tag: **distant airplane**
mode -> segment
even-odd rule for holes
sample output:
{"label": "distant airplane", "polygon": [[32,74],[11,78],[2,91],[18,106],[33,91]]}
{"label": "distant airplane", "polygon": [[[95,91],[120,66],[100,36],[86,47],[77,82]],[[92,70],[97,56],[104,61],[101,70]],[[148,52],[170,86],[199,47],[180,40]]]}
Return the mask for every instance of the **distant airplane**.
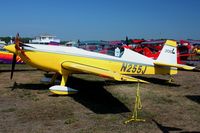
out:
{"label": "distant airplane", "polygon": [[[5,46],[4,45],[0,45],[0,63],[3,63],[8,64],[12,63],[12,59],[13,55],[14,54],[10,53],[1,47]],[[19,63],[23,63],[23,62],[19,56],[16,57],[16,62]]]}
{"label": "distant airplane", "polygon": [[103,54],[84,50],[76,47],[57,46],[26,44],[21,43],[19,40],[19,36],[17,33],[15,44],[8,45],[3,48],[13,53],[14,53],[12,66],[11,77],[12,78],[13,73],[16,60],[16,56],[19,55],[25,63],[42,70],[55,72],[55,74],[52,78],[51,82],[55,82],[56,78],[58,74],[62,75],[61,85],[56,85],[49,88],[52,93],[63,95],[76,93],[76,90],[65,86],[69,75],[76,73],[85,73],[97,75],[106,77],[111,78],[118,81],[125,81],[142,82],[146,83],[148,82],[131,76],[136,75],[159,74],[165,74],[172,75],[177,74],[177,68],[191,70],[195,68],[190,66],[177,64],[177,45],[175,41],[167,40],[158,58],[154,60],[131,50],[125,48],[118,57]]}

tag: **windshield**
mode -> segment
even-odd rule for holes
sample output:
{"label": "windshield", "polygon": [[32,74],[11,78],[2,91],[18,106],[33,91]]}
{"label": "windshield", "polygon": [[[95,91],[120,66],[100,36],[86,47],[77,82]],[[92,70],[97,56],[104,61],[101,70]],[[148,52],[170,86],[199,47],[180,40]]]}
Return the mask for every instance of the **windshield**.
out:
{"label": "windshield", "polygon": [[84,49],[88,51],[96,52],[98,53],[105,54],[118,57],[121,57],[122,53],[123,55],[124,47],[123,49],[122,45],[117,45],[110,43],[106,41],[86,41],[84,42],[80,42],[77,47],[80,48]]}

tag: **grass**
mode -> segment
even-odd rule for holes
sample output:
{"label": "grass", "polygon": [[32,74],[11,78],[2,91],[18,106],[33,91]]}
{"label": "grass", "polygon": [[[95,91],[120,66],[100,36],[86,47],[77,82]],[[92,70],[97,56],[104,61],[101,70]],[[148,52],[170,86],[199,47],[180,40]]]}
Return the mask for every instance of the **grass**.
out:
{"label": "grass", "polygon": [[[139,111],[139,118],[144,118],[146,122],[124,124],[122,123],[131,117],[134,105],[137,83],[124,83],[112,81],[94,76],[86,75],[75,75],[76,78],[70,77],[68,83],[76,88],[80,89],[78,94],[73,96],[63,96],[53,97],[48,94],[48,87],[42,86],[38,82],[38,78],[42,77],[43,73],[29,71],[31,72],[24,73],[32,76],[24,76],[23,72],[18,72],[18,78],[19,80],[14,91],[8,91],[8,86],[13,86],[13,82],[7,83],[0,83],[1,87],[1,93],[7,93],[7,95],[1,95],[0,99],[2,106],[8,108],[0,110],[1,114],[2,130],[9,131],[11,130],[17,132],[29,132],[30,127],[32,128],[32,132],[58,132],[56,131],[65,132],[109,132],[162,132],[162,129],[159,128],[153,120],[159,123],[158,124],[162,126],[179,128],[184,129],[181,131],[200,131],[200,116],[199,103],[191,100],[184,96],[188,95],[195,95],[199,96],[199,90],[198,73],[193,74],[184,72],[182,73],[191,78],[185,80],[183,75],[177,77],[181,85],[179,86],[171,86],[167,85],[150,83],[151,84],[141,84],[141,98],[143,106],[143,109]],[[9,106],[13,104],[13,100],[18,106]],[[19,65],[19,67],[24,67],[27,65]],[[4,76],[10,75],[9,73],[5,73]],[[36,122],[38,125],[34,126],[32,125]],[[124,106],[129,109],[125,110],[124,111]],[[4,69],[7,65],[3,65]],[[188,82],[187,80],[196,82]],[[9,122],[9,126],[5,125]],[[5,115],[6,111],[9,113]]]}
{"label": "grass", "polygon": [[1,110],[2,113],[15,112],[16,110],[16,108],[11,108],[13,107],[10,108]]}
{"label": "grass", "polygon": [[[16,64],[15,66],[15,70],[31,70],[36,69],[28,65],[24,64]],[[11,70],[11,68],[12,64],[0,64],[0,71],[3,70]]]}
{"label": "grass", "polygon": [[19,93],[18,97],[23,100],[27,99],[25,100],[39,101],[40,99],[38,97],[37,93],[38,94],[36,91],[37,94],[33,93],[31,90],[20,90],[16,93]]}
{"label": "grass", "polygon": [[72,124],[78,121],[77,119],[76,119],[72,116],[68,118],[64,121],[64,124],[68,124],[66,125],[71,124]]}
{"label": "grass", "polygon": [[149,99],[151,101],[155,104],[171,104],[176,103],[176,99],[175,101],[174,98],[169,95],[163,94],[161,94],[159,95],[152,91],[150,91],[143,96],[144,97],[146,98],[144,99]]}
{"label": "grass", "polygon": [[129,105],[130,105],[131,98],[125,95],[126,94],[115,93],[112,95],[121,101],[121,102],[128,106]]}

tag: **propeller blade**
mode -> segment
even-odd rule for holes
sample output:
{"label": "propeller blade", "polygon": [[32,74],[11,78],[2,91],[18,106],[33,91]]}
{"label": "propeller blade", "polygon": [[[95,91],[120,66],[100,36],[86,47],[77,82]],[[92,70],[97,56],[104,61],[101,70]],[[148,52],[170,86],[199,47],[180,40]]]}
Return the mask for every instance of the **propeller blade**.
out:
{"label": "propeller blade", "polygon": [[19,33],[17,33],[15,40],[15,48],[18,50],[20,50],[20,46],[19,48],[20,45],[20,42]]}
{"label": "propeller blade", "polygon": [[[14,52],[12,62],[11,74],[10,79],[12,79],[15,68],[16,60],[17,60],[17,56]],[[21,50],[20,47],[20,39],[19,34],[18,32],[15,38],[15,49],[17,50]]]}
{"label": "propeller blade", "polygon": [[15,67],[16,61],[16,59],[17,55],[15,54],[13,54],[12,67],[11,71],[11,75],[10,79],[12,79]]}
{"label": "propeller blade", "polygon": [[126,37],[126,42],[127,46],[129,44],[129,40],[127,35]]}
{"label": "propeller blade", "polygon": [[26,45],[21,42],[20,39],[19,33],[17,33],[15,40],[15,46],[16,50],[21,52],[22,56],[23,54],[29,61],[29,59],[26,55],[24,51],[24,46],[31,47],[31,46]]}

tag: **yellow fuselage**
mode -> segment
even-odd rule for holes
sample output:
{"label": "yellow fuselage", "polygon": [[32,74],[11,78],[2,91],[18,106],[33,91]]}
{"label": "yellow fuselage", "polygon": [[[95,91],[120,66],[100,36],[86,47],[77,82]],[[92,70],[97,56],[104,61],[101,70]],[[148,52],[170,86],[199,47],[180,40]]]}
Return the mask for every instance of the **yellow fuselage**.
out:
{"label": "yellow fuselage", "polygon": [[77,56],[72,55],[60,54],[44,52],[39,52],[33,51],[35,52],[29,51],[25,52],[25,54],[31,59],[29,60],[21,54],[20,55],[20,56],[26,63],[43,70],[48,71],[52,71],[60,73],[64,73],[62,72],[66,70],[62,68],[61,63],[67,61],[72,61],[77,63],[91,66],[105,69],[110,70],[117,72],[121,73],[119,74],[133,75],[140,74],[138,75],[151,74],[171,74],[169,75],[175,74],[177,73],[177,69],[170,69],[165,67],[153,66],[137,64],[125,62],[108,60],[93,58]]}
{"label": "yellow fuselage", "polygon": [[28,64],[39,69],[41,69],[47,71],[53,71],[62,74],[67,71],[73,73],[73,71],[62,68],[62,63],[68,61],[74,62],[80,64],[88,65],[89,66],[113,71],[121,74],[130,75],[135,75],[156,74],[171,74],[169,75],[177,74],[177,69],[162,66],[150,65],[145,64],[145,60],[143,64],[139,63],[134,63],[134,59],[133,58],[133,62],[126,61],[124,60],[120,60],[106,59],[89,56],[86,56],[82,55],[82,56],[74,54],[60,53],[46,51],[28,50],[23,50],[22,54],[21,51],[17,51],[14,44],[4,47],[9,51],[18,54],[22,59],[24,61]]}

